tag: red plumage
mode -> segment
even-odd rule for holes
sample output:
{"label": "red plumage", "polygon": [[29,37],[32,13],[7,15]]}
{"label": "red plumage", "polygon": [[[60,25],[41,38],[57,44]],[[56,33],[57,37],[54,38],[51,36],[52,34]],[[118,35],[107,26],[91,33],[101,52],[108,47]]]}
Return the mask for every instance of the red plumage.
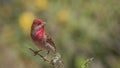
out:
{"label": "red plumage", "polygon": [[33,22],[32,26],[31,27],[31,35],[32,39],[36,46],[38,46],[40,49],[49,51],[53,53],[57,52],[56,51],[56,48],[54,43],[50,36],[45,32],[44,27],[45,23],[41,20],[39,19],[35,19]]}

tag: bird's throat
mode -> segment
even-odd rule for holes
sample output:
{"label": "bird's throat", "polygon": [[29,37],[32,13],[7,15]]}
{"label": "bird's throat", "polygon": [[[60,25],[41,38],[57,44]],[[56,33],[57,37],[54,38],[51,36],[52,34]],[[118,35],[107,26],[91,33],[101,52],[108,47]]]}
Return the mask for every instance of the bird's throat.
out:
{"label": "bird's throat", "polygon": [[35,33],[36,37],[42,38],[44,35],[44,28],[40,28],[37,32],[36,30],[36,35]]}

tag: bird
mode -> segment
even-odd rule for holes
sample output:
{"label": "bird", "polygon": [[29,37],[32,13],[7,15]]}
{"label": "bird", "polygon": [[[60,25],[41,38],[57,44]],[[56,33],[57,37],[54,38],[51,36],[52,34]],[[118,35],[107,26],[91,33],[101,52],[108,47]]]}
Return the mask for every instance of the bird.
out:
{"label": "bird", "polygon": [[56,53],[56,47],[54,42],[47,32],[46,32],[44,28],[46,24],[46,22],[43,22],[41,19],[37,18],[35,20],[34,18],[31,28],[31,34],[30,32],[31,36],[31,37],[34,43],[40,50],[38,50],[34,52],[34,57],[36,55],[41,51],[46,50],[47,52],[47,56],[50,52],[55,53]]}

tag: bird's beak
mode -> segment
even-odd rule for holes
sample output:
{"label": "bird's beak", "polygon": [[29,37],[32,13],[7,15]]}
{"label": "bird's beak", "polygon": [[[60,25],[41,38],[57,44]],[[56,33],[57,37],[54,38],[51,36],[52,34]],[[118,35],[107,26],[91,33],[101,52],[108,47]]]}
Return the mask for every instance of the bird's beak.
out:
{"label": "bird's beak", "polygon": [[46,25],[46,22],[43,22],[42,24],[38,26],[38,28],[42,27]]}
{"label": "bird's beak", "polygon": [[46,26],[46,22],[42,22],[42,24],[37,26],[36,28],[35,26],[35,30],[36,30],[44,26],[45,24]]}

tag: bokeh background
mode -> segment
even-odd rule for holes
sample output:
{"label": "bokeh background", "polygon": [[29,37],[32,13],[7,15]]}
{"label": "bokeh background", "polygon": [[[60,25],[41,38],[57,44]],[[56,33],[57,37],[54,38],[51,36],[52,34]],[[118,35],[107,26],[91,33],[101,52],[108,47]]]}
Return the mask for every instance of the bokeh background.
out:
{"label": "bokeh background", "polygon": [[81,66],[85,60],[90,58],[93,57],[94,59],[87,68],[120,68],[120,0],[0,0],[0,68],[53,68],[49,64],[45,62],[37,56],[33,56],[33,53],[30,52],[28,48],[32,48],[37,49],[34,45],[30,37],[30,29],[33,19],[38,18],[39,18],[46,22],[47,24],[45,28],[46,30],[52,37],[55,42],[57,49],[57,50],[60,54],[61,52],[62,58],[65,64],[65,68],[81,68]]}

